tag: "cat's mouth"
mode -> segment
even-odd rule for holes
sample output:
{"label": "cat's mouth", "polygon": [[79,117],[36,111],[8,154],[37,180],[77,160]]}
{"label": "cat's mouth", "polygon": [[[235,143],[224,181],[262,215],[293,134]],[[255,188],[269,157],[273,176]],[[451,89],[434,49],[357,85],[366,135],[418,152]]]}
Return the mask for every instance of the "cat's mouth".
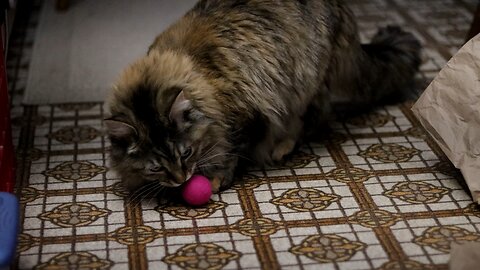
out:
{"label": "cat's mouth", "polygon": [[185,172],[177,171],[176,173],[172,173],[166,180],[164,176],[162,177],[163,174],[155,173],[149,173],[145,174],[145,178],[150,181],[156,181],[160,182],[161,185],[167,187],[173,187],[173,188],[181,186],[181,185],[189,180],[193,175],[197,173],[196,166],[192,166],[192,169],[189,170]]}
{"label": "cat's mouth", "polygon": [[170,181],[168,182],[162,182],[161,184],[166,187],[170,187],[174,188],[178,187],[182,185],[182,183],[172,182],[174,181]]}
{"label": "cat's mouth", "polygon": [[194,174],[194,171],[193,170],[189,172],[187,172],[185,182],[189,180]]}

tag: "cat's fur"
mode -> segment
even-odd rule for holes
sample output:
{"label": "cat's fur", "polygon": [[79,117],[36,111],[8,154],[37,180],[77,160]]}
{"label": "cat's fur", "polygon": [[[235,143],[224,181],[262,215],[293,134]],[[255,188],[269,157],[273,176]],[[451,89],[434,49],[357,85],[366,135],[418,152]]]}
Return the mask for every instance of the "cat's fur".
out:
{"label": "cat's fur", "polygon": [[304,132],[304,126],[322,128],[319,124],[327,118],[336,102],[355,105],[371,106],[404,95],[409,89],[420,63],[420,43],[411,35],[394,26],[381,29],[369,44],[361,46],[352,13],[341,0],[202,0],[186,15],[157,37],[149,49],[148,54],[127,68],[113,89],[108,103],[112,116],[105,121],[112,143],[111,159],[113,168],[118,172],[127,186],[131,188],[154,182],[167,186],[179,186],[194,172],[204,174],[212,180],[215,191],[231,183],[239,158],[244,157],[260,165],[280,160],[292,151]]}

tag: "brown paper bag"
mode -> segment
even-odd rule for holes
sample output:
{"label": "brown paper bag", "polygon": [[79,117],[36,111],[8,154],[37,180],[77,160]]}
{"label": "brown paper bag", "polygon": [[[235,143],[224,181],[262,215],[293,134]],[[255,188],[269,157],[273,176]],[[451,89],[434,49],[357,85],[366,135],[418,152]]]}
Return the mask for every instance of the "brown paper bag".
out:
{"label": "brown paper bag", "polygon": [[425,128],[436,141],[451,161],[455,167],[461,170],[475,202],[480,203],[480,34],[463,46],[460,50],[447,64],[429,86],[413,107],[413,111]]}
{"label": "brown paper bag", "polygon": [[451,256],[449,262],[449,270],[479,270],[480,247],[480,243],[476,242],[461,243],[463,244],[453,243],[451,245]]}

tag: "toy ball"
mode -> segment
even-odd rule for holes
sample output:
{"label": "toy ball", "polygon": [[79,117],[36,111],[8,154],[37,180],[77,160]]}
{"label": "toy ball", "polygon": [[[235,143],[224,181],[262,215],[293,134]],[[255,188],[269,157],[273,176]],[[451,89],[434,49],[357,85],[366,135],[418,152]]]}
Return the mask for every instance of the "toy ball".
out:
{"label": "toy ball", "polygon": [[182,196],[185,202],[193,206],[200,206],[208,203],[212,194],[212,187],[210,181],[206,177],[199,175],[193,175],[187,182],[183,184],[182,189]]}

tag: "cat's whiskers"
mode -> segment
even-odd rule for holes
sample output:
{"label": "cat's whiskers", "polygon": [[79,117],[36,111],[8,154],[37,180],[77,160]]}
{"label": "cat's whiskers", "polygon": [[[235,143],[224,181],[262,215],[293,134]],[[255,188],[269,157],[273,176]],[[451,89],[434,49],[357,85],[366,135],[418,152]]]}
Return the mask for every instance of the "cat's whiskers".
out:
{"label": "cat's whiskers", "polygon": [[254,160],[252,160],[252,159],[245,156],[239,154],[229,153],[225,153],[225,155],[229,156],[233,156],[244,159],[249,161],[254,162]]}
{"label": "cat's whiskers", "polygon": [[153,181],[152,183],[148,183],[148,184],[137,189],[132,193],[129,195],[127,199],[127,203],[129,203],[138,197],[141,193],[145,191],[145,187],[150,186],[148,185],[153,185]]}
{"label": "cat's whiskers", "polygon": [[153,192],[151,191],[155,191],[156,187],[160,184],[156,183],[158,184],[154,185],[153,186],[148,188],[142,196],[142,197],[138,198],[140,199],[136,201],[133,206],[135,207],[141,205],[141,204],[143,200],[141,199],[148,198],[148,196]]}
{"label": "cat's whiskers", "polygon": [[152,196],[148,201],[147,204],[150,204],[152,199],[157,198],[158,194],[163,190],[166,188],[160,184],[157,184],[159,185],[154,188],[153,189],[154,192]]}
{"label": "cat's whiskers", "polygon": [[205,159],[199,160],[197,164],[201,164],[199,165],[205,164],[209,161],[217,157],[221,157],[226,156],[231,158],[227,158],[230,159],[234,157],[241,158],[242,158],[252,162],[254,161],[244,156],[238,154],[228,153],[217,153],[217,154],[210,156]]}
{"label": "cat's whiskers", "polygon": [[217,163],[208,163],[210,164],[206,164],[199,166],[197,166],[197,169],[207,168],[211,167],[220,166],[223,164]]}
{"label": "cat's whiskers", "polygon": [[213,151],[214,151],[216,146],[221,142],[219,141],[216,142],[216,143],[209,148],[208,149],[207,151],[203,152],[201,156],[199,158],[200,160],[208,155]]}
{"label": "cat's whiskers", "polygon": [[[218,164],[218,161],[214,161],[211,160],[215,157],[211,158],[207,158],[202,160],[199,160],[196,164],[197,167],[202,165],[214,162],[214,163],[217,162]],[[208,161],[212,161],[212,162],[210,162]]]}
{"label": "cat's whiskers", "polygon": [[142,196],[145,195],[146,191],[147,193],[151,187],[153,187],[159,183],[155,181],[147,184],[138,189],[128,198],[127,203],[129,204],[133,202],[138,199],[141,199]]}
{"label": "cat's whiskers", "polygon": [[201,159],[196,163],[199,164],[204,164],[213,159],[217,157],[225,155],[224,153],[218,153],[213,155],[212,155],[203,159]]}

